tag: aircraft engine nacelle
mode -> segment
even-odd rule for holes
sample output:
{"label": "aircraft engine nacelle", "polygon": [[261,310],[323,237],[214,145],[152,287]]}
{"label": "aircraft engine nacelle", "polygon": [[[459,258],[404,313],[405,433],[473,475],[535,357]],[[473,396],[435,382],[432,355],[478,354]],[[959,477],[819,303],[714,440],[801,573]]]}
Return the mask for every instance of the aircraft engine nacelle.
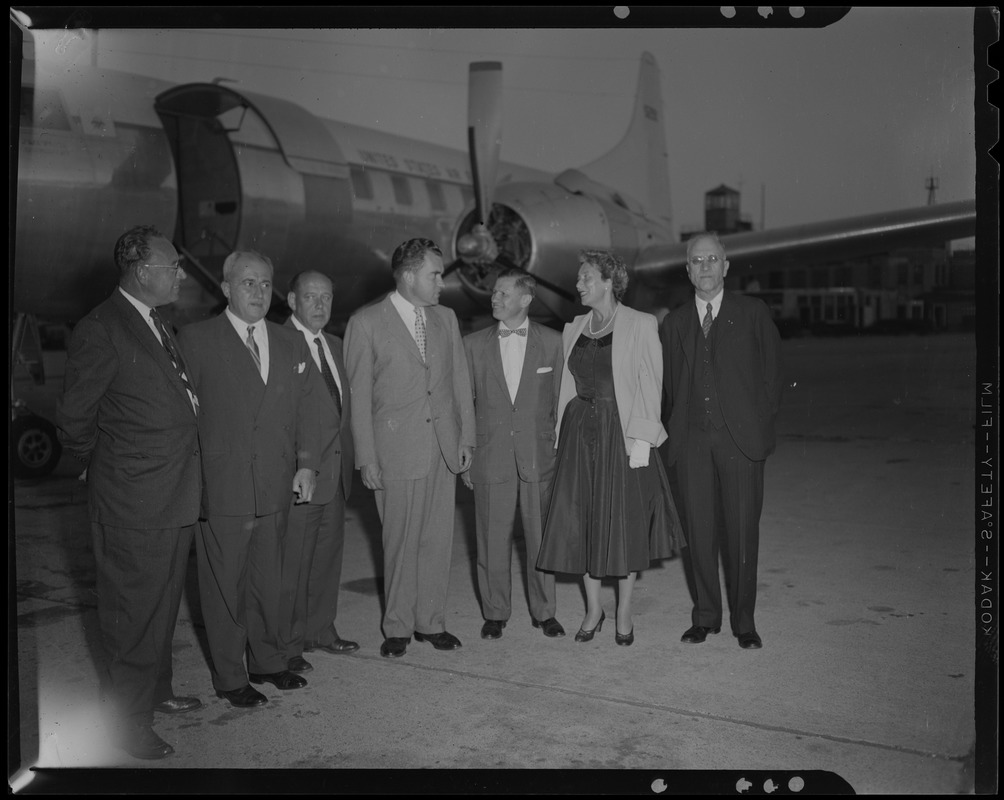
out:
{"label": "aircraft engine nacelle", "polygon": [[497,187],[487,227],[499,254],[494,261],[464,255],[461,238],[475,233],[476,215],[474,211],[463,217],[454,234],[453,247],[461,262],[457,270],[466,291],[487,306],[496,274],[501,267],[514,266],[533,274],[538,280],[537,300],[552,314],[566,320],[582,311],[575,289],[579,252],[584,249],[612,250],[623,259],[630,270],[640,249],[656,242],[668,241],[668,233],[661,227],[613,202],[586,194],[572,193],[552,183],[511,183]]}

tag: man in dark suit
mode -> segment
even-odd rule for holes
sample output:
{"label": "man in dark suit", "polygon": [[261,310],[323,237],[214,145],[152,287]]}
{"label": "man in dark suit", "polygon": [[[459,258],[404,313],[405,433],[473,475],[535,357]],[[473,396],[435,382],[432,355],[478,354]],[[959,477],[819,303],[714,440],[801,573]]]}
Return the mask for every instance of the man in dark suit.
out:
{"label": "man in dark suit", "polygon": [[306,271],[293,277],[286,300],[292,312],[285,325],[303,335],[315,364],[315,394],[320,398],[321,464],[313,496],[309,503],[292,503],[282,546],[282,594],[280,610],[280,642],[290,671],[300,673],[313,669],[303,657],[304,652],[318,651],[336,654],[350,653],[358,649],[358,643],[339,638],[335,625],[343,556],[346,501],[351,491],[354,467],[347,380],[342,359],[342,340],[323,331],[330,319],[333,294],[332,281],[320,272]]}
{"label": "man in dark suit", "polygon": [[156,229],[148,225],[127,230],[116,243],[114,255],[119,272],[119,287],[75,327],[68,349],[63,393],[57,411],[60,438],[68,452],[85,463],[96,577],[98,622],[107,660],[102,669],[102,694],[113,703],[114,743],[138,759],[160,759],[175,751],[152,730],[153,712],[175,714],[200,708],[197,697],[175,697],[172,687],[172,643],[199,504],[201,477],[196,398],[175,341],[156,309],[177,299],[185,274],[175,247]]}
{"label": "man in dark suit", "polygon": [[724,562],[732,631],[744,650],[763,646],[754,622],[758,548],[765,461],[775,447],[774,423],[779,405],[781,386],[780,337],[763,301],[723,290],[729,263],[716,235],[704,233],[690,239],[688,245],[688,274],[695,287],[695,301],[668,314],[661,327],[664,363],[664,421],[669,437],[662,449],[669,471],[675,466],[688,544],[685,552],[694,604],[691,627],[681,637],[685,643],[699,643],[721,628],[722,612],[718,565],[720,548]]}
{"label": "man in dark suit", "polygon": [[454,527],[456,475],[470,468],[474,439],[473,403],[464,349],[454,311],[438,305],[444,267],[441,250],[429,239],[411,239],[396,248],[391,262],[397,289],[386,298],[357,312],[349,321],[345,339],[346,365],[351,388],[352,428],[357,461],[365,487],[373,489],[383,528],[385,607],[381,656],[398,657],[404,654],[412,636],[443,651],[461,647],[459,639],[445,630],[445,614]]}
{"label": "man in dark suit", "polygon": [[492,295],[493,316],[499,323],[463,338],[473,387],[476,423],[476,445],[471,469],[461,479],[475,493],[478,583],[485,622],[480,633],[483,639],[499,639],[511,613],[511,553],[517,507],[520,512],[526,549],[526,574],[532,625],[550,637],[564,636],[564,630],[555,617],[555,575],[535,569],[555,466],[555,429],[563,360],[561,333],[528,320],[528,311],[535,295],[536,279],[520,270],[510,269],[497,276]]}
{"label": "man in dark suit", "polygon": [[307,680],[289,671],[278,641],[281,576],[281,541],[292,497],[305,504],[311,500],[320,463],[319,400],[314,394],[313,360],[300,333],[264,320],[271,301],[273,270],[268,258],[255,252],[234,252],[224,261],[222,289],[229,306],[218,317],[183,328],[180,338],[201,403],[199,425],[202,448],[204,484],[200,530],[196,537],[201,605],[211,652],[213,682],[217,695],[236,707],[261,706],[268,699],[248,684],[270,682],[283,691],[304,687]]}

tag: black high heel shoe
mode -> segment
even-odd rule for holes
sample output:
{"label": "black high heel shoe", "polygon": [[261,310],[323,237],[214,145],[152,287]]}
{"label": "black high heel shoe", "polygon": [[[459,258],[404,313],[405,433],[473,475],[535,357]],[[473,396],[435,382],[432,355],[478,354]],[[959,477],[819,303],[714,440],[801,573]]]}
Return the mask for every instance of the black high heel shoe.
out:
{"label": "black high heel shoe", "polygon": [[633,627],[632,630],[627,634],[620,634],[619,632],[615,632],[615,638],[616,644],[624,646],[630,646],[634,641]]}
{"label": "black high heel shoe", "polygon": [[601,615],[595,627],[588,631],[580,627],[574,638],[576,642],[588,642],[592,640],[595,633],[599,631],[605,618],[605,612],[601,611]]}

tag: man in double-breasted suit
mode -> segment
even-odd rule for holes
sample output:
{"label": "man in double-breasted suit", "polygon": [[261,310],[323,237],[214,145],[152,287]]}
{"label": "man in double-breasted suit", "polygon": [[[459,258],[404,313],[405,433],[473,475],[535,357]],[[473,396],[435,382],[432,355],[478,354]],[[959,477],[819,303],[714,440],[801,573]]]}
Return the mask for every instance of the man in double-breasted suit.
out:
{"label": "man in double-breasted suit", "polygon": [[441,250],[429,239],[411,239],[398,246],[391,259],[397,289],[382,300],[357,312],[348,323],[345,339],[346,366],[351,387],[352,427],[357,462],[365,487],[373,489],[383,528],[385,609],[381,655],[396,658],[404,654],[413,634],[417,641],[429,641],[438,650],[452,650],[461,646],[459,639],[445,630],[445,612],[454,528],[456,475],[470,468],[474,438],[474,415],[468,371],[457,319],[452,310],[438,305],[444,267]]}
{"label": "man in double-breasted suit", "polygon": [[304,271],[291,280],[287,301],[292,313],[285,325],[303,336],[315,363],[315,394],[320,398],[318,420],[321,433],[321,462],[313,496],[309,503],[292,503],[282,545],[283,576],[280,615],[280,642],[290,671],[300,673],[311,670],[312,666],[303,657],[304,652],[320,651],[335,654],[351,653],[359,648],[356,642],[340,638],[335,625],[343,557],[346,501],[351,491],[354,469],[354,452],[350,424],[350,405],[348,401],[348,382],[343,363],[342,340],[323,331],[330,319],[334,287],[328,277],[316,271]]}
{"label": "man in double-breasted suit", "polygon": [[59,436],[67,451],[85,463],[96,577],[98,623],[107,660],[102,669],[102,693],[115,705],[111,721],[114,743],[139,759],[160,759],[174,752],[152,729],[153,712],[180,713],[199,708],[202,703],[195,697],[175,697],[172,686],[172,643],[200,499],[201,475],[197,420],[197,400],[171,332],[156,308],[175,301],[185,275],[176,249],[155,227],[144,226],[129,230],[117,241],[114,252],[120,283],[112,295],[77,324],[69,344],[63,390],[57,413]]}
{"label": "man in double-breasted suit", "polygon": [[688,274],[695,287],[695,300],[668,314],[661,327],[664,363],[664,421],[669,437],[662,451],[669,470],[675,466],[688,543],[685,562],[689,563],[693,601],[692,626],[681,637],[685,643],[700,643],[721,629],[722,611],[718,564],[720,549],[724,560],[732,631],[743,649],[756,649],[763,646],[754,621],[759,532],[765,461],[775,447],[774,424],[780,401],[781,383],[780,336],[763,301],[723,290],[729,263],[715,234],[704,233],[690,239],[688,245]]}
{"label": "man in double-breasted suit", "polygon": [[511,269],[498,275],[493,289],[492,308],[497,324],[463,338],[473,387],[476,423],[476,443],[472,466],[462,479],[475,492],[478,584],[485,621],[480,634],[484,639],[499,639],[511,613],[511,554],[517,507],[520,513],[526,549],[526,575],[532,624],[549,637],[564,636],[564,630],[556,619],[554,574],[535,569],[555,467],[555,433],[563,357],[561,333],[528,320],[528,311],[535,294],[536,279],[520,270]]}
{"label": "man in double-breasted suit", "polygon": [[217,695],[236,707],[261,706],[268,699],[248,684],[270,682],[283,691],[306,686],[305,679],[289,671],[278,641],[281,573],[281,542],[292,497],[304,503],[311,501],[321,458],[314,362],[300,333],[264,320],[271,301],[273,270],[268,258],[255,252],[234,252],[224,261],[222,288],[229,304],[218,317],[183,328],[180,338],[200,400],[200,430],[204,484],[200,530],[196,538],[201,602],[211,654],[213,682]]}

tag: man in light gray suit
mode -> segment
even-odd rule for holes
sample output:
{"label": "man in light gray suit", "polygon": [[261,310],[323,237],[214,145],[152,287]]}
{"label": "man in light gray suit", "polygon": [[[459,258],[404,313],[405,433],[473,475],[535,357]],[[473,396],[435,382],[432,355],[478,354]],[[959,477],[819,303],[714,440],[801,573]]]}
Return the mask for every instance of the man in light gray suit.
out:
{"label": "man in light gray suit", "polygon": [[445,630],[445,613],[454,529],[456,475],[470,469],[474,440],[474,415],[469,376],[459,326],[453,311],[438,305],[444,267],[441,250],[429,239],[410,239],[397,247],[391,259],[397,289],[378,303],[361,309],[349,320],[345,338],[345,357],[351,392],[352,429],[357,461],[365,487],[373,490],[382,525],[386,606],[383,622],[384,641],[381,656],[402,657],[411,638],[432,643],[439,651],[460,648],[460,640]]}
{"label": "man in light gray suit", "polygon": [[477,538],[477,574],[484,619],[481,636],[486,639],[499,639],[511,613],[511,555],[516,513],[519,508],[526,547],[526,575],[532,624],[549,637],[564,636],[564,630],[555,617],[554,573],[538,571],[536,565],[555,466],[555,431],[563,358],[561,333],[528,320],[528,312],[535,293],[536,279],[520,270],[510,269],[497,276],[492,295],[492,309],[498,324],[468,335],[464,340],[474,394],[477,438],[472,469],[463,475],[464,484],[475,491]]}

